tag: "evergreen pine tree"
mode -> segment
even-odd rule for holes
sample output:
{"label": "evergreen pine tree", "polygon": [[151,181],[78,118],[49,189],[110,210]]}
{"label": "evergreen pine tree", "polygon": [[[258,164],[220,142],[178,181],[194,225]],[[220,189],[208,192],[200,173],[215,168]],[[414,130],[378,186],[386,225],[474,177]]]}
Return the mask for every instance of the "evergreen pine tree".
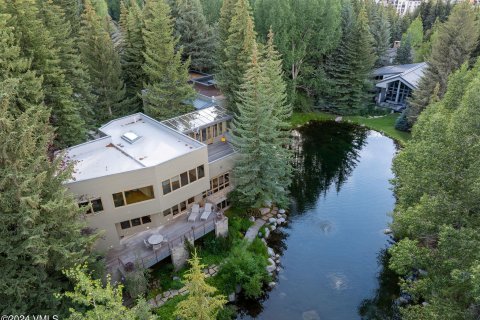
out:
{"label": "evergreen pine tree", "polygon": [[217,62],[217,69],[220,70],[224,63],[227,59],[225,50],[227,41],[229,34],[229,30],[230,26],[235,10],[236,0],[224,0],[220,11],[220,15],[217,28],[218,36],[218,42],[216,58]]}
{"label": "evergreen pine tree", "polygon": [[74,0],[53,0],[53,4],[54,3],[62,8],[64,12],[66,20],[69,21],[71,28],[71,32],[73,36],[78,36],[80,28],[81,22],[82,5],[82,1]]}
{"label": "evergreen pine tree", "polygon": [[189,261],[191,267],[184,276],[186,281],[186,288],[188,292],[186,299],[178,303],[174,314],[182,319],[211,320],[217,319],[217,314],[227,302],[226,298],[221,295],[212,295],[216,293],[217,289],[206,283],[203,271],[205,265],[201,264],[200,259],[195,250],[192,257]]}
{"label": "evergreen pine tree", "polygon": [[97,15],[91,4],[90,0],[86,0],[84,4],[85,9],[82,15],[82,24],[80,32],[80,49],[82,62],[87,66],[90,76],[93,88],[93,92],[97,98],[93,110],[96,122],[101,123],[113,118],[129,113],[129,101],[125,99],[125,86],[121,77],[121,69],[119,55],[115,50],[109,34],[105,29],[104,20]]}
{"label": "evergreen pine tree", "polygon": [[340,43],[334,52],[328,57],[325,69],[329,78],[330,89],[328,93],[329,102],[336,112],[343,114],[351,114],[356,113],[364,107],[367,100],[370,83],[369,78],[372,69],[376,58],[373,51],[373,39],[369,31],[367,15],[364,7],[360,6],[358,14],[355,14],[351,1],[345,1],[342,11],[342,35]]}
{"label": "evergreen pine tree", "polygon": [[379,66],[387,65],[389,62],[386,58],[387,51],[390,46],[390,23],[387,16],[384,6],[375,5],[374,17],[372,19],[370,28],[375,44],[375,53],[377,57],[376,65]]}
{"label": "evergreen pine tree", "polygon": [[35,107],[43,101],[42,79],[37,77],[35,72],[30,70],[31,64],[31,60],[21,56],[21,49],[13,33],[13,27],[9,27],[11,16],[9,15],[0,13],[0,57],[3,57],[0,60],[0,89],[5,90],[10,86],[14,86],[18,89],[10,92],[13,96],[10,100],[10,112],[16,115],[30,108]]}
{"label": "evergreen pine tree", "polygon": [[192,87],[188,82],[188,70],[190,61],[182,62],[182,49],[176,51],[175,48],[178,40],[173,37],[173,24],[170,15],[170,9],[164,0],[150,0],[146,2],[145,11],[145,17],[143,35],[145,46],[144,56],[145,60],[143,67],[145,74],[144,111],[149,115],[161,120],[162,119],[173,117],[186,112],[190,107],[185,105],[186,100],[193,98],[195,93]]}
{"label": "evergreen pine tree", "polygon": [[238,100],[236,94],[239,90],[250,61],[252,50],[255,43],[256,34],[254,30],[254,24],[248,0],[238,0],[235,6],[235,10],[228,29],[228,37],[223,48],[225,55],[225,61],[220,61],[219,70],[217,74],[217,80],[221,89],[227,100],[227,106],[232,113],[236,113],[236,108]]}
{"label": "evergreen pine tree", "polygon": [[126,84],[127,96],[131,102],[131,112],[138,111],[142,109],[143,102],[141,96],[141,92],[143,88],[145,75],[142,66],[144,63],[144,42],[142,33],[143,25],[143,14],[141,9],[138,5],[136,1],[131,1],[128,7],[122,1],[120,22],[123,32],[124,43],[121,58],[122,70],[123,78]]}
{"label": "evergreen pine tree", "polygon": [[56,45],[56,40],[47,29],[40,16],[38,8],[38,3],[33,0],[17,0],[19,1],[8,2],[4,1],[0,2],[1,11],[9,14],[14,18],[9,20],[22,51],[22,56],[30,58],[32,62],[31,69],[37,72],[37,75],[42,76],[43,80],[42,84],[44,95],[44,101],[47,107],[51,108],[51,115],[50,119],[51,123],[56,129],[55,144],[55,148],[60,148],[81,142],[85,137],[85,124],[82,118],[80,110],[77,109],[77,105],[72,99],[73,90],[71,86],[65,78],[65,71],[61,66],[59,49]]}
{"label": "evergreen pine tree", "polygon": [[395,61],[396,64],[410,64],[413,62],[412,55],[411,39],[410,35],[406,35],[408,36],[403,40],[402,41],[400,46],[397,50]]}
{"label": "evergreen pine tree", "polygon": [[172,15],[174,18],[174,24],[175,36],[179,39],[178,46],[183,48],[183,60],[190,58],[190,67],[195,70],[202,71],[209,71],[213,69],[214,65],[215,41],[212,27],[207,24],[206,19],[203,13],[203,9],[200,0],[171,0],[172,4]]}
{"label": "evergreen pine tree", "polygon": [[471,54],[477,45],[479,34],[479,28],[478,23],[475,18],[475,12],[470,4],[464,2],[455,6],[447,21],[439,26],[438,32],[433,40],[431,53],[427,60],[428,66],[423,77],[421,79],[417,88],[414,92],[407,114],[408,120],[411,125],[415,122],[418,116],[430,102],[435,92],[435,88],[438,87],[438,98],[442,98],[446,91],[447,87],[447,80],[450,74],[461,66],[464,62],[469,60]]}
{"label": "evergreen pine tree", "polygon": [[[289,184],[291,170],[289,160],[289,153],[285,149],[285,121],[289,114],[289,108],[285,102],[285,86],[282,82],[280,64],[278,56],[270,42],[264,55],[259,54],[256,43],[253,47],[251,59],[238,95],[237,114],[233,121],[232,142],[239,152],[239,158],[235,164],[233,175],[236,187],[235,193],[237,199],[241,205],[251,207],[259,207],[268,201],[276,201],[282,204],[286,204],[286,195]],[[263,62],[262,55],[266,58]]]}
{"label": "evergreen pine tree", "polygon": [[0,310],[6,314],[65,314],[60,301],[53,297],[55,293],[66,289],[68,282],[62,275],[61,270],[76,263],[80,263],[88,259],[89,250],[95,238],[81,235],[84,222],[79,218],[84,210],[79,207],[64,185],[65,180],[69,179],[71,172],[71,166],[66,167],[61,157],[50,159],[47,153],[51,147],[53,136],[53,128],[49,125],[50,111],[41,102],[16,115],[14,105],[21,104],[19,92],[22,88],[18,81],[2,81],[0,85],[0,168],[0,222],[3,227],[0,230],[0,255],[2,259],[2,281],[0,281]]}
{"label": "evergreen pine tree", "polygon": [[424,61],[424,56],[423,58],[421,50],[423,43],[424,37],[422,21],[419,15],[410,25],[407,30],[402,37],[402,42],[405,42],[409,38],[411,48],[413,49],[414,57],[413,56],[415,62],[420,62]]}
{"label": "evergreen pine tree", "polygon": [[292,114],[292,106],[287,101],[287,96],[286,92],[287,88],[284,77],[281,58],[274,45],[274,36],[271,28],[268,34],[268,40],[264,52],[262,66],[264,74],[267,80],[267,100],[271,103],[267,107],[271,109],[271,114],[273,122],[271,129],[275,132],[271,137],[271,146],[274,153],[271,157],[270,168],[271,179],[267,182],[267,188],[271,190],[272,194],[272,199],[277,203],[285,207],[288,203],[288,188],[291,183],[291,178],[292,170],[291,159],[292,153],[286,148],[290,143],[290,124],[289,120]]}
{"label": "evergreen pine tree", "polygon": [[56,46],[58,49],[59,62],[60,66],[65,72],[65,80],[72,88],[71,100],[75,103],[75,109],[79,110],[84,121],[88,124],[93,126],[93,121],[92,106],[95,104],[96,98],[92,93],[92,88],[88,71],[81,61],[77,44],[78,40],[76,36],[72,32],[69,21],[65,19],[64,11],[61,7],[57,5],[51,0],[41,2],[41,14],[46,27],[55,40]]}

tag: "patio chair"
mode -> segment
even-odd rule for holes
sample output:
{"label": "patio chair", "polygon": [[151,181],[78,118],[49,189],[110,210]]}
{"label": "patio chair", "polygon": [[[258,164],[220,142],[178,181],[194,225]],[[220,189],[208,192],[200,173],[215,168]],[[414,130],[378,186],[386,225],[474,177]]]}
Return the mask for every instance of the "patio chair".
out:
{"label": "patio chair", "polygon": [[152,248],[152,245],[148,243],[148,242],[145,238],[143,241],[145,245],[148,249]]}
{"label": "patio chair", "polygon": [[209,216],[212,212],[213,205],[211,203],[207,203],[206,202],[205,207],[203,214],[201,216],[201,220],[207,220]]}
{"label": "patio chair", "polygon": [[200,208],[199,204],[196,203],[192,206],[191,213],[188,218],[188,221],[191,222],[195,222],[200,212]]}

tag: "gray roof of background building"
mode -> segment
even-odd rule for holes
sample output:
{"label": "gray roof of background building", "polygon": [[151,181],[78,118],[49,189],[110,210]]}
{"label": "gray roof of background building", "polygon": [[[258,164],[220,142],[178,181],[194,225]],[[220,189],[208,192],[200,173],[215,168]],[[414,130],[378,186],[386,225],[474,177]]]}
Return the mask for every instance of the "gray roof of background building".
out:
{"label": "gray roof of background building", "polygon": [[410,69],[420,65],[424,63],[423,62],[421,63],[407,64],[399,65],[395,65],[385,66],[378,68],[373,71],[373,75],[376,76],[380,76],[391,75],[400,74]]}
{"label": "gray roof of background building", "polygon": [[[390,66],[393,67],[400,67],[406,70],[401,73],[397,73],[387,77],[377,83],[376,86],[382,88],[386,87],[389,82],[400,80],[414,89],[417,88],[418,84],[424,73],[428,65],[425,61],[421,63],[404,65],[396,66]],[[411,66],[407,69],[406,66]]]}

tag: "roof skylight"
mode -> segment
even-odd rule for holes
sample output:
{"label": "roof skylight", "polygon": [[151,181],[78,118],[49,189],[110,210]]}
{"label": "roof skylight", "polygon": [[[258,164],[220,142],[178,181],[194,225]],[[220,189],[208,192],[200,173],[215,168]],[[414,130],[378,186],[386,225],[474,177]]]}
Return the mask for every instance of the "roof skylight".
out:
{"label": "roof skylight", "polygon": [[140,136],[135,133],[131,131],[128,131],[122,135],[122,139],[123,139],[131,144],[133,144],[133,143],[141,138],[141,136]]}

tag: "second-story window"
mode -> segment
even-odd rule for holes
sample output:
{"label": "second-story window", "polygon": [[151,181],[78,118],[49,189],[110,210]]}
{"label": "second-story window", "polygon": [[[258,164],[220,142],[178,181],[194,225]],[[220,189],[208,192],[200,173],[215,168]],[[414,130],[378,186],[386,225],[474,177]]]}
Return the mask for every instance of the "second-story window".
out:
{"label": "second-story window", "polygon": [[92,207],[87,209],[86,214],[98,213],[104,210],[103,207],[102,200],[99,198],[95,199],[93,199],[91,200],[78,203],[79,207],[86,207],[90,205]]}
{"label": "second-story window", "polygon": [[149,186],[145,187],[139,188],[117,193],[112,195],[115,207],[118,207],[131,204],[153,199],[155,198],[154,193],[153,186]]}
{"label": "second-story window", "polygon": [[200,165],[202,166],[198,166],[197,169],[197,175],[198,179],[200,179],[204,177],[205,176],[204,165]]}

